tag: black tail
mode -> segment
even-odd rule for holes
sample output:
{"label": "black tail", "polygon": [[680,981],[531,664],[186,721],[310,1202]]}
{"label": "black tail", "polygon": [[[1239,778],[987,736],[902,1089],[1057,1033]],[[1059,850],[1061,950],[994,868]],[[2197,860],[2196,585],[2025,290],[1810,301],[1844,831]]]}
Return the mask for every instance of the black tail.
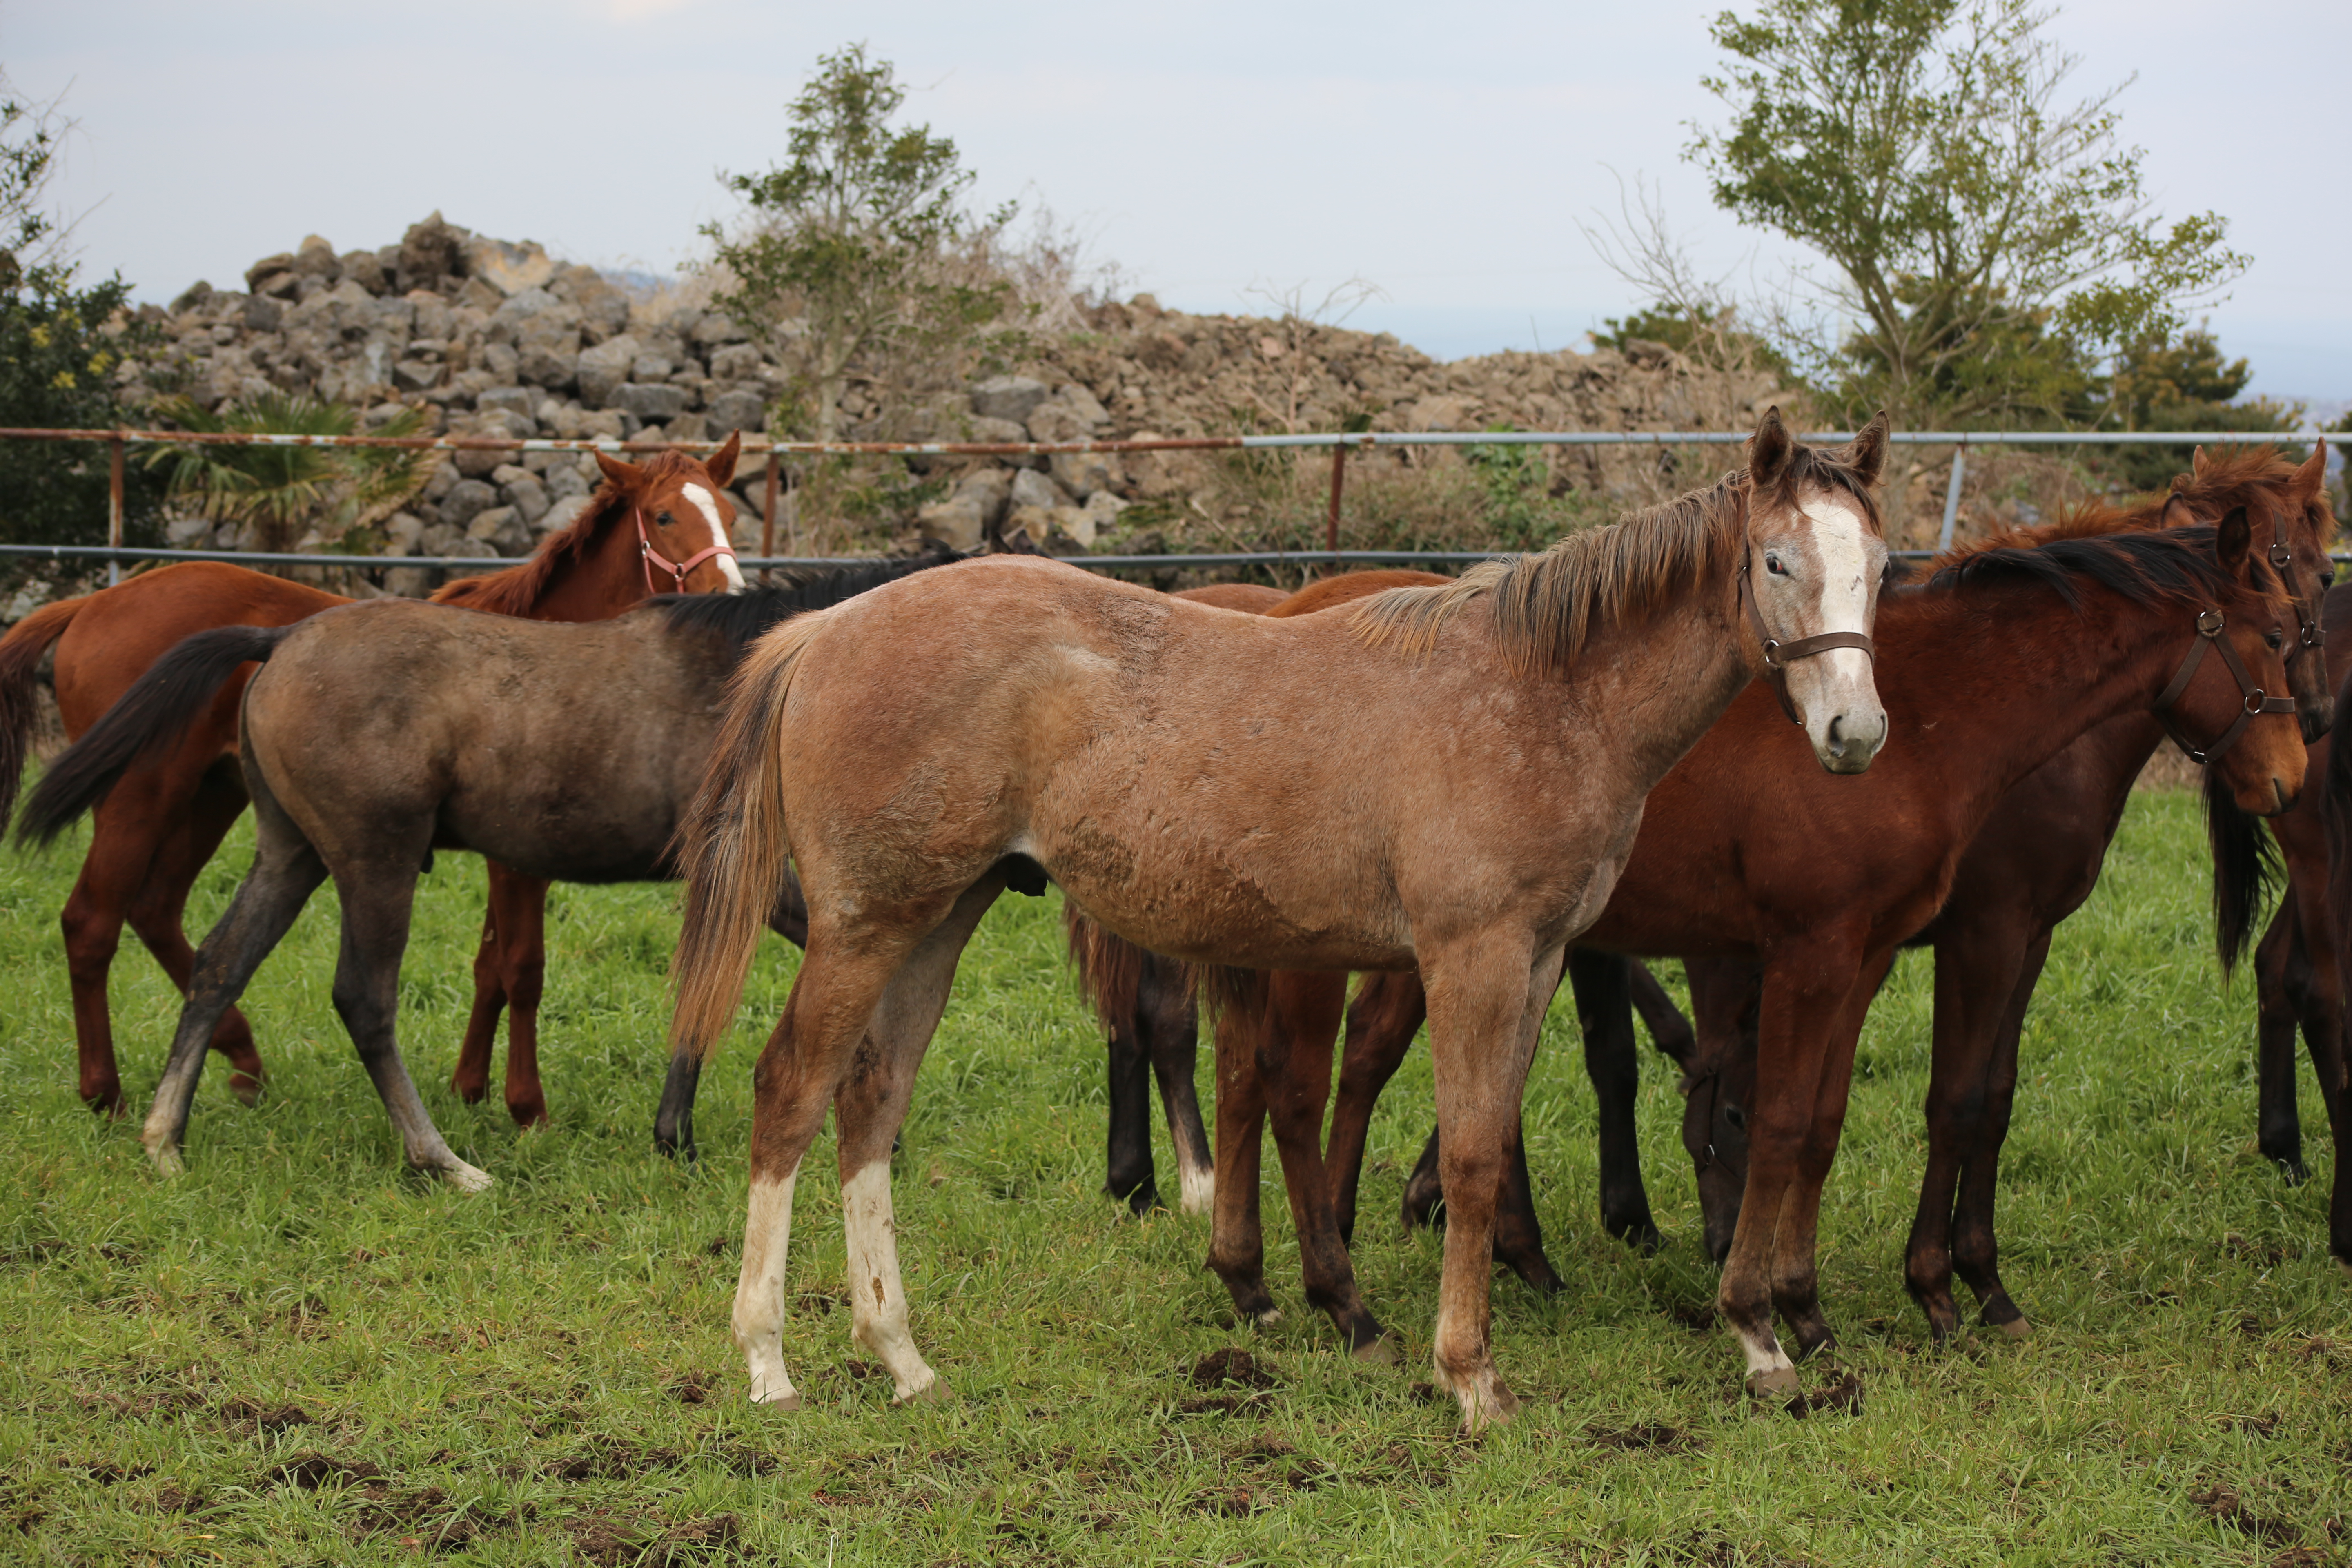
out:
{"label": "black tail", "polygon": [[2280,879],[2281,868],[2275,846],[2260,819],[2240,809],[2212,769],[2207,769],[2204,783],[2204,802],[2213,863],[2213,900],[2218,953],[2225,976],[2232,973],[2252,942],[2268,896]]}
{"label": "black tail", "polygon": [[105,797],[127,770],[147,752],[175,742],[240,665],[267,660],[294,626],[276,627],[226,626],[205,630],[184,638],[152,664],[84,735],[60,755],[30,795],[16,833],[20,847],[44,847]]}

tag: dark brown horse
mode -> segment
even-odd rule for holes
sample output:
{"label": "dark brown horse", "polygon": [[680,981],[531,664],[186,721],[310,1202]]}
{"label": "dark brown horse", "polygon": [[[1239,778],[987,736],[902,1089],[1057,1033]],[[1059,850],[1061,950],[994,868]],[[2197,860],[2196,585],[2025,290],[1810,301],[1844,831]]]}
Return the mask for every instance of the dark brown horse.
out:
{"label": "dark brown horse", "polygon": [[[1738,955],[1763,962],[1766,973],[1745,1197],[1724,1276],[1719,1304],[1747,1349],[1751,1388],[1780,1396],[1799,1384],[1771,1326],[1776,1310],[1792,1325],[1801,1354],[1831,1342],[1814,1277],[1813,1237],[1821,1194],[1841,1129],[1854,1042],[1866,1007],[1897,948],[1942,907],[1962,855],[1988,814],[2018,780],[2106,718],[2169,705],[2171,721],[2204,740],[2235,732],[2216,765],[2245,807],[2276,810],[2294,800],[2305,762],[2289,702],[2263,698],[2245,726],[2249,685],[2282,691],[2294,608],[2266,563],[2252,557],[2249,520],[2237,510],[2218,530],[2124,533],[1983,551],[1885,602],[1879,626],[1879,679],[1895,730],[1886,754],[1864,778],[1829,784],[1800,771],[1767,691],[1748,692],[1652,794],[1627,868],[1582,945],[1626,953]],[[1292,1058],[1277,1095],[1324,1093],[1328,1034]],[[1369,1103],[1344,1108],[1332,1131],[1334,1176],[1352,1175]],[[1302,1261],[1313,1268],[1337,1242],[1336,1215],[1328,1233],[1303,1226]],[[1404,973],[1372,976],[1367,992],[1398,992],[1419,983]],[[1389,1001],[1400,1058],[1413,1007]],[[2192,650],[2220,647],[2230,657],[2200,658],[2185,687],[2174,679]],[[1320,1152],[1285,1151],[1286,1170],[1311,1170]],[[1351,1277],[1321,1282],[1326,1300],[1353,1293]],[[1213,1255],[1231,1259],[1256,1250],[1219,1237]],[[1238,1070],[1220,1030],[1220,1084]],[[1341,1079],[1360,1092],[1384,1075],[1354,1073]],[[1255,1068],[1286,1065],[1261,1042]],[[1449,1208],[1464,1195],[1444,1170]]]}
{"label": "dark brown horse", "polygon": [[[2011,1115],[2021,1026],[2054,931],[2093,891],[2133,783],[2165,734],[2158,721],[2136,713],[2098,725],[2004,795],[1961,859],[1942,910],[1910,942],[1935,948],[1937,973],[1931,1079],[1927,1105],[1929,1155],[1906,1254],[1906,1280],[1939,1339],[1959,1327],[1950,1283],[1955,1266],[1979,1299],[1982,1322],[2018,1336],[2030,1327],[2000,1278],[1993,1212],[2000,1152]],[[2325,655],[2315,641],[2336,524],[2325,495],[2323,451],[2298,468],[2265,448],[2199,462],[2170,493],[2124,511],[2095,505],[2070,522],[2009,539],[2017,543],[2076,531],[2160,526],[2241,507],[2264,521],[2257,530],[2315,639],[2299,642],[2287,668],[2305,735],[2324,735],[2333,710]],[[1730,1244],[1746,1175],[1745,1110],[1752,1096],[1758,973],[1746,959],[1698,956],[1688,962],[1702,1048],[1690,1074],[1684,1139],[1697,1173],[1709,1252],[1719,1258]],[[2261,866],[2261,828],[2218,793],[2210,796],[2221,954],[2227,967],[2250,937]],[[2305,864],[2304,894],[2288,907],[2324,911],[2325,847],[2315,788],[2271,825]],[[2341,1073],[2330,961],[2295,1000],[2319,1015],[2311,1040],[2324,1095],[2333,1111]],[[1603,1126],[1620,1121],[1631,1137],[1630,1042],[1620,1054],[1628,1088],[1620,1095],[1602,1086]],[[1436,1200],[1433,1163],[1426,1159],[1408,1184],[1408,1224]],[[1532,1208],[1514,1194],[1515,1235],[1536,1235]],[[2328,619],[2341,621],[2352,608],[2343,595],[2326,594]],[[1547,1271],[1538,1252],[1511,1260],[1525,1272]],[[1638,1191],[1641,1174],[1629,1157],[1618,1178]],[[2316,783],[2325,749],[2313,746],[2311,779]],[[1368,1062],[1395,1048],[1364,1045]],[[1392,1040],[1395,1023],[1365,1025]]]}
{"label": "dark brown horse", "polygon": [[[74,1007],[81,1097],[102,1113],[119,1112],[122,1095],[107,999],[107,979],[125,919],[184,995],[194,957],[182,924],[188,891],[247,801],[236,763],[236,718],[247,669],[222,685],[175,745],[131,769],[94,815],[91,844],[61,919]],[[184,563],[141,574],[119,585],[37,610],[0,638],[0,823],[14,804],[35,714],[34,684],[42,658],[55,645],[53,685],[68,736],[82,735],[158,658],[187,636],[217,626],[282,627],[351,599],[223,563]],[[657,586],[703,593],[742,585],[726,542],[733,510],[724,493],[739,453],[736,436],[706,460],[665,452],[638,466],[597,453],[604,478],[587,511],[515,567],[446,584],[436,601],[543,621],[593,622],[620,613],[653,591],[655,556],[690,568],[659,574]],[[482,1097],[500,1006],[513,1002],[508,1093],[509,1110],[525,1125],[546,1115],[537,1079],[535,1030],[545,886],[493,866],[473,1011],[455,1083],[468,1100]],[[231,1088],[250,1103],[263,1075],[247,1019],[230,1008],[212,1045],[231,1061]]]}
{"label": "dark brown horse", "polygon": [[[415,878],[435,849],[472,849],[541,884],[667,879],[675,828],[705,766],[726,683],[750,640],[792,616],[957,557],[932,557],[843,571],[797,586],[712,596],[668,595],[611,621],[549,624],[395,600],[344,606],[283,628],[220,628],[186,639],[153,664],[108,713],[58,759],[28,800],[19,838],[52,837],[142,763],[173,745],[224,682],[258,662],[246,691],[240,738],[243,779],[257,806],[257,857],[231,907],[197,953],[192,987],[143,1137],[159,1167],[174,1170],[207,1039],[319,882],[332,875],[342,904],[343,937],[334,1002],[402,1133],[409,1162],[475,1188],[488,1179],[449,1151],[425,1114],[394,1043],[394,1006]],[[789,906],[771,920],[795,933]]]}
{"label": "dark brown horse", "polygon": [[1883,421],[1841,453],[1804,448],[1769,414],[1750,443],[1748,468],[1668,506],[1438,587],[1396,588],[1347,609],[1277,621],[1213,610],[1035,563],[977,563],[946,582],[920,577],[783,626],[748,661],[686,837],[688,891],[673,1047],[701,1058],[730,1015],[788,860],[798,868],[811,914],[809,952],[759,1068],[744,1253],[732,1323],[759,1401],[796,1404],[783,1358],[784,1259],[794,1181],[828,1109],[835,1111],[856,1339],[887,1367],[900,1400],[942,1394],[909,1332],[889,1202],[887,1154],[966,941],[1019,865],[1040,868],[1099,924],[1139,945],[1206,964],[1272,969],[1419,967],[1429,978],[1447,1187],[1455,1195],[1434,1344],[1435,1374],[1474,1428],[1515,1408],[1489,1346],[1489,1220],[1541,1005],[1560,951],[1605,901],[1653,784],[1756,673],[1784,674],[1792,739],[1832,772],[1860,772],[1876,754],[1885,726],[1869,681],[1867,634],[1885,556],[1869,489],[1884,453]]}

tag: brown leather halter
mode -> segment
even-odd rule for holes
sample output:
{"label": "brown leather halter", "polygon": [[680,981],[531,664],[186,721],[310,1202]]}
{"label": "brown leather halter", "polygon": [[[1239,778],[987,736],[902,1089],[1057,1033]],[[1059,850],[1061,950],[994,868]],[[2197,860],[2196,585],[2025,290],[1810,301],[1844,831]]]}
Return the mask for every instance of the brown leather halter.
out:
{"label": "brown leather halter", "polygon": [[2303,595],[2295,590],[2290,570],[2293,559],[2285,509],[2273,510],[2274,540],[2268,552],[2268,559],[2294,608],[2299,628],[2296,645],[2285,653],[2285,662],[2290,665],[2305,653],[2324,647],[2324,634],[2320,622],[2309,613]]}
{"label": "brown leather halter", "polygon": [[[2266,714],[2292,715],[2297,710],[2292,697],[2269,697],[2257,686],[2233,647],[2221,637],[2224,623],[2219,610],[2201,610],[2197,618],[2197,637],[2175,675],[2156,700],[2153,710],[2168,735],[2195,764],[2204,765],[2221,757],[2238,741],[2256,716]],[[2175,723],[2170,709],[2189,686],[2209,647],[2215,648],[2238,684],[2243,701],[2241,710],[2222,735],[2202,750],[2190,742]]]}
{"label": "brown leather halter", "polygon": [[1854,632],[1829,632],[1786,641],[1774,638],[1764,622],[1751,585],[1750,560],[1744,557],[1738,571],[1738,591],[1745,616],[1762,647],[1767,677],[1784,713],[1792,723],[1803,724],[1787,691],[1787,666],[1790,661],[1843,647],[1857,648],[1874,660],[1874,646],[1869,635]]}

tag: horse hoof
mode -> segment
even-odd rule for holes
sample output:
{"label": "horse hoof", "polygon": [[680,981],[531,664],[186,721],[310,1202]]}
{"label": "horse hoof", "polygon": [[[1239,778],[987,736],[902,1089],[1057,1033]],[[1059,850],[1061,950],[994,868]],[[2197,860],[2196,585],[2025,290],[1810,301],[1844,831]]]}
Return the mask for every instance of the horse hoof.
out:
{"label": "horse hoof", "polygon": [[1279,1308],[1271,1307],[1248,1314],[1249,1320],[1255,1327],[1261,1329],[1273,1327],[1282,1321],[1282,1313]]}
{"label": "horse hoof", "polygon": [[2029,1320],[2021,1315],[1997,1325],[2000,1332],[2014,1341],[2022,1341],[2032,1338],[2034,1331]]}
{"label": "horse hoof", "polygon": [[454,1161],[451,1164],[442,1167],[438,1173],[446,1181],[461,1191],[472,1194],[486,1191],[494,1184],[494,1179],[487,1173],[462,1161]]}
{"label": "horse hoof", "polygon": [[158,1145],[151,1144],[148,1148],[151,1160],[160,1177],[175,1178],[184,1174],[184,1164],[179,1149],[174,1145],[167,1144]]}
{"label": "horse hoof", "polygon": [[2284,1183],[2291,1186],[2301,1186],[2310,1180],[2310,1169],[2301,1158],[2290,1158],[2276,1161]]}
{"label": "horse hoof", "polygon": [[262,1088],[260,1080],[243,1073],[232,1073],[229,1079],[229,1087],[234,1096],[244,1105],[250,1108],[257,1104]]}
{"label": "horse hoof", "polygon": [[1401,1358],[1395,1336],[1384,1332],[1350,1350],[1351,1358],[1361,1364],[1391,1368],[1398,1366]]}
{"label": "horse hoof", "polygon": [[1486,1371],[1466,1381],[1454,1391],[1462,1411],[1462,1430],[1466,1434],[1477,1434],[1488,1426],[1508,1423],[1519,1410],[1519,1401],[1492,1371]]}
{"label": "horse hoof", "polygon": [[1746,1391],[1749,1397],[1760,1402],[1783,1403],[1801,1393],[1801,1380],[1793,1366],[1763,1370],[1748,1373],[1746,1380]]}
{"label": "horse hoof", "polygon": [[895,1408],[919,1405],[942,1405],[953,1404],[955,1397],[951,1390],[943,1379],[933,1376],[929,1382],[897,1395],[892,1402]]}
{"label": "horse hoof", "polygon": [[795,1390],[789,1390],[772,1397],[762,1397],[754,1394],[752,1403],[769,1409],[782,1412],[794,1412],[803,1408],[803,1396]]}

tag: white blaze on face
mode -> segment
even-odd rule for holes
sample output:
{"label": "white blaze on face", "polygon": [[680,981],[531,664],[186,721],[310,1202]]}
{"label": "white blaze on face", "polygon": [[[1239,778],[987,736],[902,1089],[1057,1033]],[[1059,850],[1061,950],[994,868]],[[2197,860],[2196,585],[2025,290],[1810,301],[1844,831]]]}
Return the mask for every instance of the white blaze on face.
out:
{"label": "white blaze on face", "polygon": [[[1810,524],[1814,557],[1820,566],[1819,632],[1870,632],[1871,608],[1884,562],[1861,512],[1844,497],[1834,495],[1815,499],[1801,509]],[[1833,673],[1856,680],[1869,680],[1873,669],[1867,655],[1856,649],[1834,649],[1815,657],[1829,662]]]}
{"label": "white blaze on face", "polygon": [[[709,490],[698,484],[689,482],[681,487],[682,495],[700,511],[709,529],[709,544],[724,545],[730,542],[714,497]],[[732,553],[722,553],[714,558],[714,563],[730,584],[729,592],[741,592],[747,585]],[[699,551],[692,551],[685,552],[690,556]]]}

